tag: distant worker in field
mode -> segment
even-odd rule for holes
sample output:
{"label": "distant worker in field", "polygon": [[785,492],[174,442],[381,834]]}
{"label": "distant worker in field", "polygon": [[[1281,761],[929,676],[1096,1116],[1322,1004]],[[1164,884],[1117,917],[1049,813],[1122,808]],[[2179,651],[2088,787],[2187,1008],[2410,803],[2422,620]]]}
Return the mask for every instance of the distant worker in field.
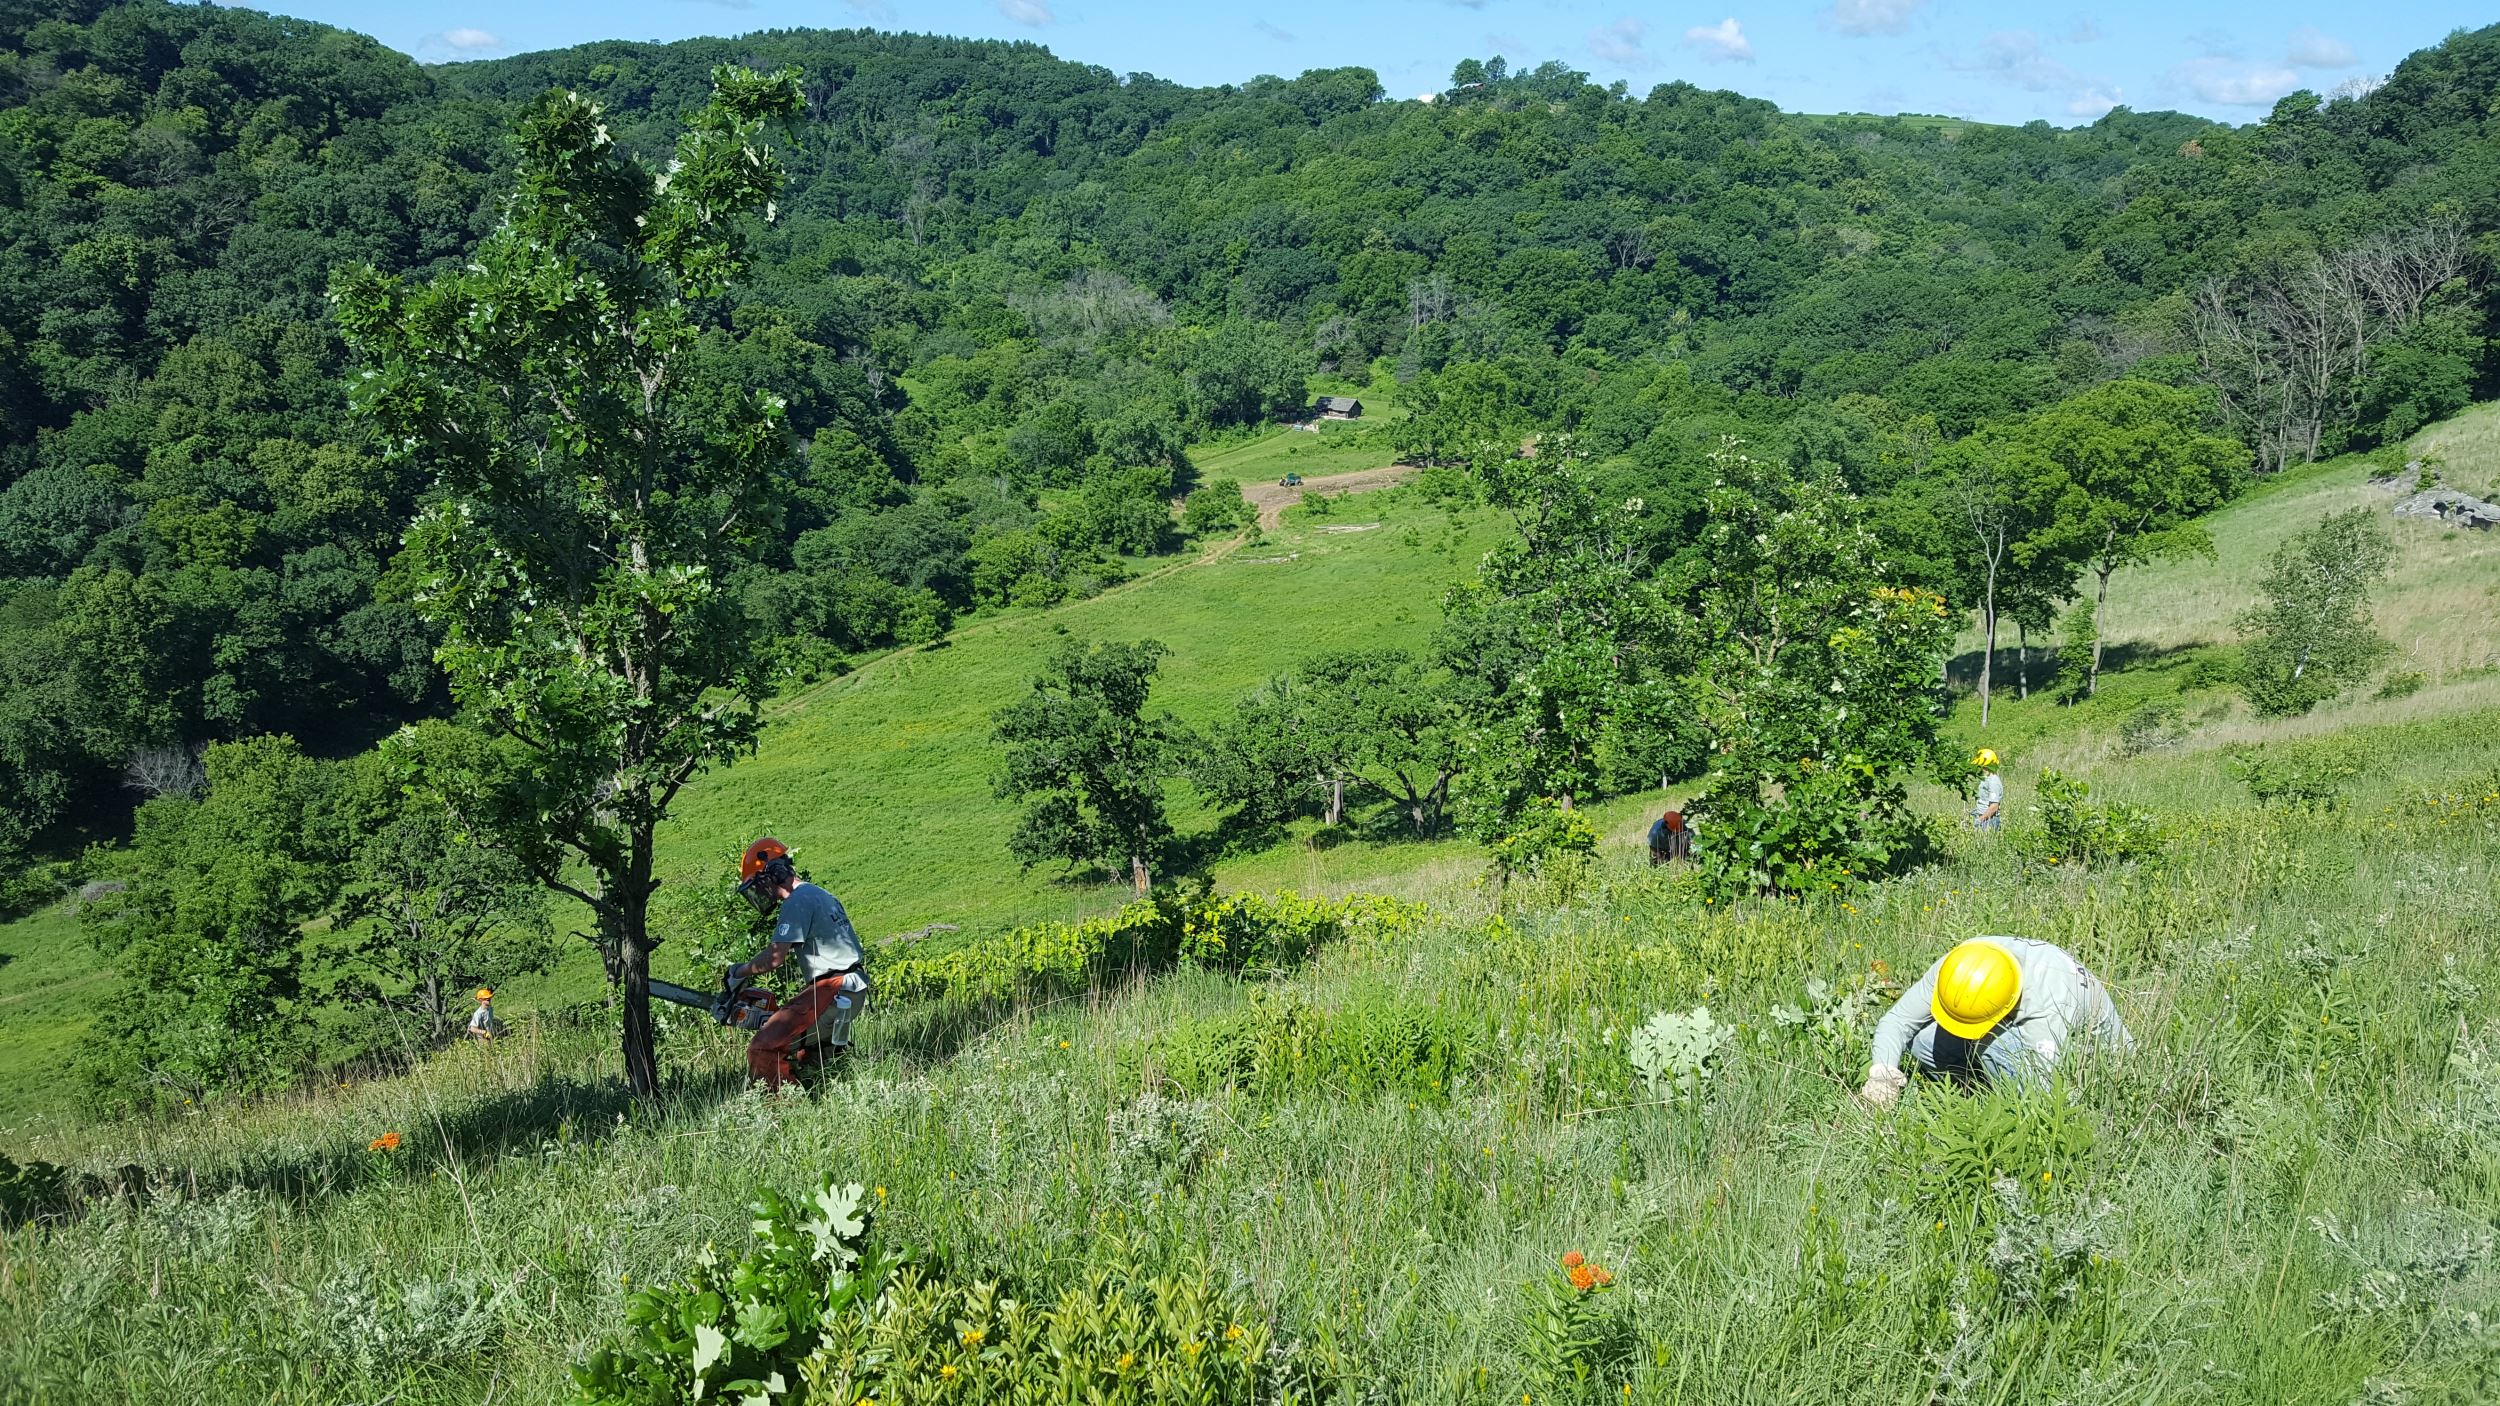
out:
{"label": "distant worker in field", "polygon": [[851,1027],[865,1003],[870,988],[864,972],[864,952],[842,903],[827,891],[798,877],[787,847],[776,839],[764,836],[749,846],[741,860],[739,894],[760,914],[774,918],[774,929],[763,950],[733,971],[733,980],[779,967],[795,950],[806,985],[793,999],[771,1016],[752,1038],[748,1053],[750,1076],[776,1089],[793,1075],[792,1052],[806,1042],[827,1057],[847,1052]]}
{"label": "distant worker in field", "polygon": [[1669,809],[1648,829],[1649,862],[1654,866],[1691,858],[1693,841],[1692,832],[1680,810]]}
{"label": "distant worker in field", "polygon": [[2058,1061],[2078,1044],[2118,1051],[2132,1050],[2134,1043],[2104,985],[2062,948],[2048,942],[2011,936],[1991,936],[1965,941],[1949,951],[1900,997],[1875,1028],[1870,1071],[1859,1096],[1877,1106],[1893,1103],[1909,1080],[1901,1065],[1906,1053],[1922,1074],[1964,1083],[1999,1081],[2015,1084],[2045,1080]]}
{"label": "distant worker in field", "polygon": [[1999,758],[1993,749],[1981,748],[1973,758],[1973,764],[1985,770],[1979,782],[1973,804],[1972,824],[1975,829],[1986,831],[2002,830],[2002,813],[2004,797],[2004,782],[1998,770]]}
{"label": "distant worker in field", "polygon": [[481,987],[475,993],[476,1007],[466,1026],[466,1033],[481,1043],[490,1044],[505,1029],[494,1013],[492,1003],[494,994],[491,989]]}

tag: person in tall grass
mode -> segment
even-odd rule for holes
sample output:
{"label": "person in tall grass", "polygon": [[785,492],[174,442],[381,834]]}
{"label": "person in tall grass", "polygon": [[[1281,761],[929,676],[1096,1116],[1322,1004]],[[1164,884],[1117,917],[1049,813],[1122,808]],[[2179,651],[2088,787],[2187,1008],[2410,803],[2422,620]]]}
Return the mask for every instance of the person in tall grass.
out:
{"label": "person in tall grass", "polygon": [[1998,769],[1999,761],[1997,753],[1991,748],[1981,748],[1973,758],[1973,764],[1984,769],[1973,801],[1972,824],[1974,829],[1992,832],[2001,830],[2004,795],[2004,781]]}
{"label": "person in tall grass", "polygon": [[806,983],[803,990],[768,1019],[751,1040],[748,1055],[750,1076],[775,1090],[793,1076],[792,1052],[811,1038],[824,1058],[847,1053],[852,1025],[863,1008],[870,987],[864,972],[864,951],[842,903],[827,891],[798,877],[788,847],[768,835],[752,843],[742,857],[739,893],[758,913],[773,918],[775,928],[764,949],[732,971],[732,981],[779,967],[795,951]]}
{"label": "person in tall grass", "polygon": [[1648,845],[1651,865],[1656,866],[1691,858],[1693,847],[1692,831],[1680,810],[1669,809],[1654,823],[1648,831]]}
{"label": "person in tall grass", "polygon": [[2079,1045],[2125,1051],[2135,1044],[2104,984],[2062,948],[2043,940],[1990,935],[1960,943],[1938,960],[1900,998],[1875,1027],[1870,1071],[1859,1096],[1875,1106],[1891,1104],[1908,1084],[1902,1061],[1906,1054],[1920,1073],[1964,1085],[1985,1082],[2020,1084],[2044,1081],[2062,1057]]}
{"label": "person in tall grass", "polygon": [[476,1007],[466,1026],[467,1034],[482,1044],[491,1044],[496,1037],[503,1032],[504,1026],[495,1015],[492,1003],[494,994],[491,989],[482,987],[475,992]]}

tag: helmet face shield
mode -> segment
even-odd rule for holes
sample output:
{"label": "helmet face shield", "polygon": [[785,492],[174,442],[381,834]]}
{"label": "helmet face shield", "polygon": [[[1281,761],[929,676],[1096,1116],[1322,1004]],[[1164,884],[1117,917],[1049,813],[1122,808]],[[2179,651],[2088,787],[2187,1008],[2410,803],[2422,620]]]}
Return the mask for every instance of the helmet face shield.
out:
{"label": "helmet face shield", "polygon": [[758,916],[769,916],[779,901],[769,892],[772,879],[770,874],[760,874],[737,885],[737,893]]}

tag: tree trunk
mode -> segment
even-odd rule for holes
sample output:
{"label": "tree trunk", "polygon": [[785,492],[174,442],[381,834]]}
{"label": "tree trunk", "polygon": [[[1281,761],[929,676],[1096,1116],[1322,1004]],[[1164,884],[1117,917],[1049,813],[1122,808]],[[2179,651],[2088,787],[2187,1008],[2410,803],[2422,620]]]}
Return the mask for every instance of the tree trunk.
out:
{"label": "tree trunk", "polygon": [[1982,665],[1979,678],[1979,696],[1982,707],[1981,724],[1984,730],[1990,719],[1993,658],[1997,644],[1998,618],[1991,593],[1988,603],[1983,608],[1984,641]]}
{"label": "tree trunk", "polygon": [[1146,859],[1141,855],[1132,855],[1130,859],[1134,891],[1141,896],[1147,894],[1150,889],[1150,874]]}
{"label": "tree trunk", "polygon": [[2017,681],[2018,701],[2028,700],[2028,652],[2026,624],[2018,617],[2017,622],[2018,641],[2017,662]]}
{"label": "tree trunk", "polygon": [[1344,812],[1344,780],[1342,775],[1331,776],[1331,797],[1328,808],[1326,823],[1329,827],[1335,827],[1341,823]]}
{"label": "tree trunk", "polygon": [[2107,630],[2106,604],[2109,579],[2116,566],[2112,565],[2095,567],[2098,578],[2091,663],[2087,681],[2087,697],[2097,696],[2097,682],[2102,667],[2103,651]]}
{"label": "tree trunk", "polygon": [[633,836],[631,857],[615,888],[608,896],[614,932],[623,997],[622,1045],[628,1089],[638,1098],[655,1099],[660,1091],[649,984],[652,943],[648,935],[649,874],[652,860],[650,836],[647,831]]}

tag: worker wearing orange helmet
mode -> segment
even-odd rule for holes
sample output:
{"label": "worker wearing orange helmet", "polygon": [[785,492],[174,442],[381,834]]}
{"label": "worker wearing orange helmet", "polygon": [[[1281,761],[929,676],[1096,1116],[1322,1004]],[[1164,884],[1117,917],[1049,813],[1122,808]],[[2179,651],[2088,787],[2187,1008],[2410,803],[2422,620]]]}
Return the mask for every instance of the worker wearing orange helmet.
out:
{"label": "worker wearing orange helmet", "polygon": [[479,1042],[490,1044],[505,1028],[495,1014],[492,1003],[494,994],[490,988],[481,987],[475,993],[476,1007],[466,1026],[466,1032]]}
{"label": "worker wearing orange helmet", "polygon": [[1987,936],[1960,943],[1931,966],[1878,1023],[1874,1035],[1871,1068],[1859,1096],[1877,1106],[1891,1103],[1908,1084],[1901,1063],[1906,1054],[1922,1073],[1963,1083],[1997,1081],[2015,1084],[2044,1080],[2060,1058],[2079,1044],[2124,1052],[2134,1044],[2104,984],[2054,943],[2019,937]]}
{"label": "worker wearing orange helmet", "polygon": [[773,918],[773,931],[762,951],[733,970],[732,980],[778,967],[795,952],[806,986],[768,1019],[751,1040],[748,1055],[750,1076],[775,1089],[792,1076],[791,1052],[814,1033],[817,1047],[830,1056],[848,1050],[851,1026],[863,1007],[869,990],[861,944],[841,902],[829,892],[798,877],[787,846],[768,836],[754,841],[742,856],[739,893],[758,913]]}

